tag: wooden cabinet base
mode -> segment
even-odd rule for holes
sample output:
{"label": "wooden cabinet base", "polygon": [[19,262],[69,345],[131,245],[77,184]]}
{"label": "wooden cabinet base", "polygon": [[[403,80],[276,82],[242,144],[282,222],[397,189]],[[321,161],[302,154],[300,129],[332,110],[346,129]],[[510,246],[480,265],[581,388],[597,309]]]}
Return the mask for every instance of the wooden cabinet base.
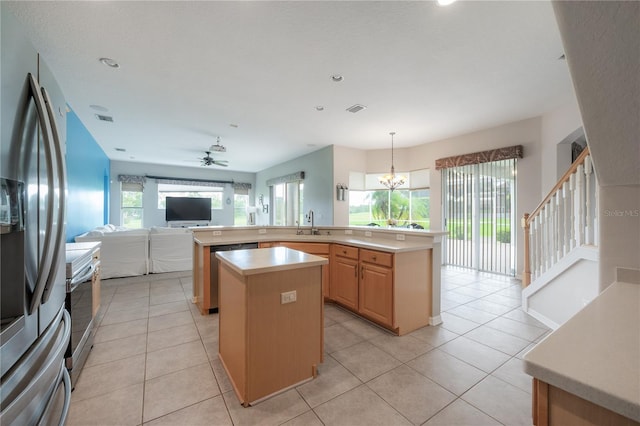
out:
{"label": "wooden cabinet base", "polygon": [[[321,274],[322,266],[270,272],[243,276],[222,263],[219,271],[220,297],[219,356],[240,401],[246,406],[283,391],[313,378],[317,375],[317,365],[322,362],[323,340],[323,307]],[[281,293],[295,291],[297,300],[293,303],[281,303]]]}
{"label": "wooden cabinet base", "polygon": [[599,426],[603,425],[628,426],[640,426],[640,423],[609,410],[561,389],[534,378],[533,383],[533,424],[537,426],[569,425],[574,426]]}

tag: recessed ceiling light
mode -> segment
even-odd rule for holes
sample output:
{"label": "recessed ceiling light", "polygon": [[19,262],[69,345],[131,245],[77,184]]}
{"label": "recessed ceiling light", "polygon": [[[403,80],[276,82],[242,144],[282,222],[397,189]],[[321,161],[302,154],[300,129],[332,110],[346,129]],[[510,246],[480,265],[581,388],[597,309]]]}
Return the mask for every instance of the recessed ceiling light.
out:
{"label": "recessed ceiling light", "polygon": [[108,110],[109,109],[105,107],[100,105],[93,104],[88,106],[91,106],[89,107],[97,111],[103,112],[107,112]]}
{"label": "recessed ceiling light", "polygon": [[112,68],[119,68],[120,66],[116,61],[110,58],[103,57],[99,59],[100,62]]}
{"label": "recessed ceiling light", "polygon": [[335,74],[331,76],[332,81],[335,82],[342,82],[344,78],[342,75],[338,74]]}
{"label": "recessed ceiling light", "polygon": [[116,151],[121,152],[126,152],[126,149],[122,148],[115,148]]}
{"label": "recessed ceiling light", "polygon": [[437,0],[438,4],[441,6],[446,6],[450,5],[456,1],[457,0]]}
{"label": "recessed ceiling light", "polygon": [[323,111],[324,109],[324,107],[320,105],[319,105],[314,108],[318,111]]}
{"label": "recessed ceiling light", "polygon": [[240,126],[237,124],[232,124],[234,123],[230,124],[230,127],[237,128]]}

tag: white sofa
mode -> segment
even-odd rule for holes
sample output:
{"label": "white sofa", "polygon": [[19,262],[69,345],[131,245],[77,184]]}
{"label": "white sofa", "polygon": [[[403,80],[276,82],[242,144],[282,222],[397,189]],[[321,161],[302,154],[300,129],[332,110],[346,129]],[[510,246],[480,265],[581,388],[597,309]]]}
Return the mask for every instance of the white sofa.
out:
{"label": "white sofa", "polygon": [[192,270],[192,234],[190,230],[179,228],[155,228],[128,229],[112,225],[104,225],[74,238],[76,242],[101,241],[101,279],[177,271]]}
{"label": "white sofa", "polygon": [[151,273],[159,273],[177,271],[192,270],[193,236],[191,230],[184,228],[172,228],[152,227],[149,232],[149,251],[150,261],[149,265]]}

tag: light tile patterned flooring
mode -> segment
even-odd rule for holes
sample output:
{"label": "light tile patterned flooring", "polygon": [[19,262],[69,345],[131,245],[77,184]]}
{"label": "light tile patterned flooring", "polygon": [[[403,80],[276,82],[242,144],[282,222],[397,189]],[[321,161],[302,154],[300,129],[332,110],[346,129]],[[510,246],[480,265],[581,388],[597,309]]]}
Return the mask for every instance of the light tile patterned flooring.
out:
{"label": "light tile patterned flooring", "polygon": [[520,311],[520,282],[509,278],[448,267],[442,269],[442,326],[426,327],[402,337],[396,337],[331,304],[325,305],[325,360],[316,379],[248,408],[240,406],[218,358],[218,315],[201,316],[191,302],[191,275],[176,273],[103,281],[101,316],[93,348],[73,393],[68,425],[281,425],[423,425],[531,425],[531,379],[522,370],[522,355],[549,332],[547,327]]}

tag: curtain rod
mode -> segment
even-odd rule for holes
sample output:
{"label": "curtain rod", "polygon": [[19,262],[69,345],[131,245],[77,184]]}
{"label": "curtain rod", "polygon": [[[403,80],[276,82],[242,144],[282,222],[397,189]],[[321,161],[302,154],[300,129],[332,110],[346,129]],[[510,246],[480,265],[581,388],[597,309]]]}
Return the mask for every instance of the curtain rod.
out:
{"label": "curtain rod", "polygon": [[229,180],[211,180],[207,179],[187,178],[181,178],[169,177],[159,176],[145,175],[145,177],[155,179],[163,179],[167,180],[186,181],[204,182],[215,183],[220,183],[233,184],[236,183],[232,180],[228,181]]}

